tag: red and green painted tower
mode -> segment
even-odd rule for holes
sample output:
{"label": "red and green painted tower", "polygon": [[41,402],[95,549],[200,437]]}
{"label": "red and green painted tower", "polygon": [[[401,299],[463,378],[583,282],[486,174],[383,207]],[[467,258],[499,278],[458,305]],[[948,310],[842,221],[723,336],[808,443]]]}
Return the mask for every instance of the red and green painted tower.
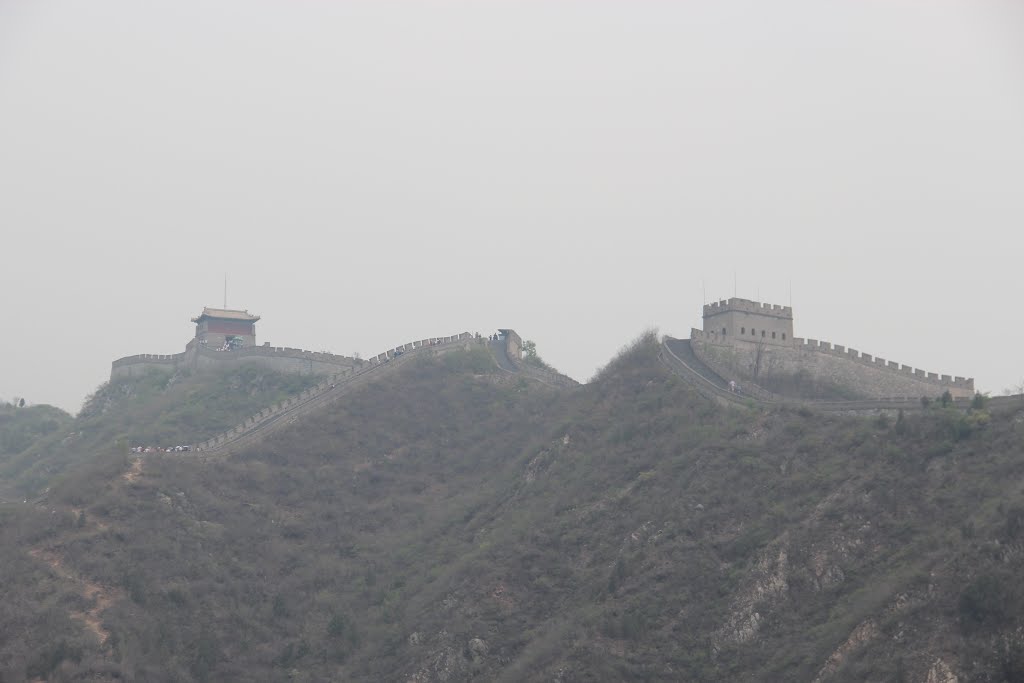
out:
{"label": "red and green painted tower", "polygon": [[212,349],[229,350],[256,345],[255,332],[255,323],[261,318],[242,310],[220,309],[204,307],[202,315],[191,319],[196,325],[196,343]]}

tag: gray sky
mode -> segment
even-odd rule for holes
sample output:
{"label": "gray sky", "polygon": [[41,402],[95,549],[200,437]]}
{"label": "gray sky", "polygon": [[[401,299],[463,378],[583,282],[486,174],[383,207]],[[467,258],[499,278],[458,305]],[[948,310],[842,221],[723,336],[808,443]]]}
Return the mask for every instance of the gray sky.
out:
{"label": "gray sky", "polygon": [[128,354],[180,352],[203,305],[221,305],[223,274],[229,272],[228,305],[260,314],[258,341],[363,356],[427,336],[514,327],[557,367],[583,381],[647,326],[681,337],[701,323],[702,281],[710,298],[737,295],[779,303],[794,303],[796,332],[937,372],[975,376],[980,389],[998,392],[1024,379],[1024,317],[1019,315],[1024,217],[1024,3],[995,1],[565,2],[64,2],[0,0],[0,312],[0,397],[22,396],[73,410],[108,376],[111,360]]}

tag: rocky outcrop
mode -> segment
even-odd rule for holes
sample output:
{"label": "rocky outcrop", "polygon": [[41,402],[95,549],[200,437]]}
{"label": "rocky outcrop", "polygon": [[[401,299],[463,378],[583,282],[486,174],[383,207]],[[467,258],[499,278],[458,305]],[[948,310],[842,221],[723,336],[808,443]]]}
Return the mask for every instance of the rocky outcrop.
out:
{"label": "rocky outcrop", "polygon": [[925,679],[923,683],[959,683],[959,679],[950,666],[941,659],[936,659],[929,669]]}

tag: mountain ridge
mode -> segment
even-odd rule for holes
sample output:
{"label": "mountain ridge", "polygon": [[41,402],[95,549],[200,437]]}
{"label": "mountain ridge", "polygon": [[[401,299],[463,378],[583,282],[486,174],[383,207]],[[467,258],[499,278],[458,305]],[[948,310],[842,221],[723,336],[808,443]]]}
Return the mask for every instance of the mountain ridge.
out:
{"label": "mountain ridge", "polygon": [[63,626],[39,641],[39,625],[0,638],[0,659],[9,678],[30,671],[50,681],[87,676],[125,680],[822,680],[970,680],[1015,681],[1021,668],[1019,568],[1022,562],[1021,409],[1010,407],[966,412],[935,405],[914,415],[861,417],[816,412],[811,407],[723,407],[707,400],[658,361],[660,340],[648,333],[612,361],[592,382],[567,392],[503,372],[481,352],[466,351],[419,360],[219,462],[157,454],[129,479],[133,460],[115,452],[96,458],[52,487],[43,509],[0,508],[9,522],[0,526],[4,547],[58,552],[69,572],[125,594],[99,615],[111,636],[100,645],[59,611],[68,600],[80,611],[95,607],[26,555],[11,553],[5,563],[21,572],[20,604],[35,594],[51,596],[38,613]]}

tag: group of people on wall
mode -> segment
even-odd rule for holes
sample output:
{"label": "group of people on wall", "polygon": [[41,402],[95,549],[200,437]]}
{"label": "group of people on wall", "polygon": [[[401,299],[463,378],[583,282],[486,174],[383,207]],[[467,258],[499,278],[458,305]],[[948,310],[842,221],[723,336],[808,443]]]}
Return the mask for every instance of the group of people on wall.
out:
{"label": "group of people on wall", "polygon": [[193,450],[192,445],[180,445],[176,446],[163,447],[143,446],[135,446],[130,448],[128,452],[135,454],[160,453],[172,453],[189,452]]}
{"label": "group of people on wall", "polygon": [[[242,338],[234,336],[227,336],[222,344],[213,350],[220,351],[231,351],[240,349],[244,346]],[[204,337],[198,341],[201,346],[209,348],[208,340]]]}

